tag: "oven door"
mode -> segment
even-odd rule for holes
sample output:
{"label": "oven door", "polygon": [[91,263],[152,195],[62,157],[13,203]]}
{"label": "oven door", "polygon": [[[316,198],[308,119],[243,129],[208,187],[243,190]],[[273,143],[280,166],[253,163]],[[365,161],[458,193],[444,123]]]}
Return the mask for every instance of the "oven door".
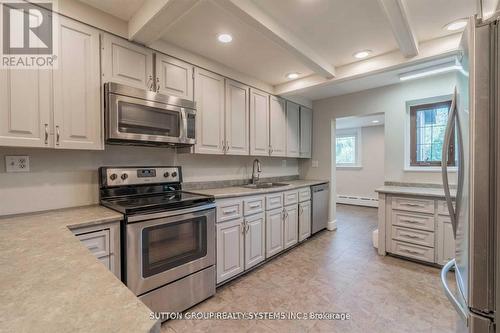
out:
{"label": "oven door", "polygon": [[194,123],[195,110],[188,110],[184,108],[137,98],[125,96],[109,93],[107,101],[107,115],[106,119],[107,123],[107,139],[110,143],[128,141],[140,143],[159,144],[194,144],[194,137],[189,129],[189,125]]}
{"label": "oven door", "polygon": [[[181,210],[178,215],[170,216],[176,212],[164,212],[167,216],[126,224],[126,284],[136,295],[140,295],[205,268],[215,264],[215,208],[209,208],[205,206]],[[163,213],[156,213],[155,217]]]}

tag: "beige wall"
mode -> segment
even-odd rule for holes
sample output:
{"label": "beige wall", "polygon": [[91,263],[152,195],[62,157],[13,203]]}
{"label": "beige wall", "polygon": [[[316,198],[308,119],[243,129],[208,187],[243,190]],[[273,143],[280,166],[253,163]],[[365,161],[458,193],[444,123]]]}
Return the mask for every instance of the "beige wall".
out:
{"label": "beige wall", "polygon": [[370,126],[361,128],[361,168],[343,168],[337,167],[336,171],[337,177],[336,185],[338,195],[342,195],[355,196],[369,198],[378,198],[374,190],[384,184],[384,126]]}
{"label": "beige wall", "polygon": [[[301,177],[312,179],[331,179],[331,192],[330,217],[331,221],[335,220],[336,171],[334,167],[332,140],[335,136],[335,119],[342,117],[380,113],[385,113],[385,144],[384,177],[385,181],[428,183],[441,183],[441,174],[437,172],[410,172],[404,170],[404,146],[406,105],[407,101],[451,94],[455,83],[455,75],[452,73],[444,75],[434,76],[428,78],[409,81],[397,84],[334,97],[320,100],[313,102],[313,146],[312,159],[300,162]],[[313,160],[318,162],[318,167],[312,167]]]}
{"label": "beige wall", "polygon": [[[98,189],[97,168],[101,166],[124,166],[135,165],[139,166],[156,165],[182,165],[185,182],[217,180],[242,179],[251,178],[253,157],[245,156],[221,156],[176,154],[173,150],[166,148],[134,147],[121,146],[106,146],[106,151],[80,151],[41,149],[0,148],[0,215],[20,213],[98,203]],[[287,166],[283,167],[283,158],[260,158],[262,165],[262,177],[293,175],[299,174],[297,159],[286,159]],[[5,173],[5,155],[30,155],[30,173]]]}

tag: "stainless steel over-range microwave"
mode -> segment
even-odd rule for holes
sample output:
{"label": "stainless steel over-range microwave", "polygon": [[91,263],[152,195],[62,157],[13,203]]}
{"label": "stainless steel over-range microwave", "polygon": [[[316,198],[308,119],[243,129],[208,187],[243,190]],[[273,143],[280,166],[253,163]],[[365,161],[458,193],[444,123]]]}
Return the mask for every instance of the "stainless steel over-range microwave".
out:
{"label": "stainless steel over-range microwave", "polygon": [[165,95],[120,84],[110,82],[105,84],[105,122],[106,142],[113,144],[186,146],[195,144],[195,128],[196,106],[194,102],[176,97]]}

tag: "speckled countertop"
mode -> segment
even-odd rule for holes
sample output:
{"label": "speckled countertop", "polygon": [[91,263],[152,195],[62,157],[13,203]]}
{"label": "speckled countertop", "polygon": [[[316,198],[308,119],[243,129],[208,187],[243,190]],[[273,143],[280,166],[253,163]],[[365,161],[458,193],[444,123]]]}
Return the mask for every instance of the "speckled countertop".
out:
{"label": "speckled countertop", "polygon": [[122,215],[106,208],[96,205],[0,218],[0,332],[160,332],[160,323],[149,319],[150,311],[130,290],[97,260],[73,234],[67,227],[80,227],[115,221],[122,219]]}
{"label": "speckled countertop", "polygon": [[303,187],[306,187],[319,184],[326,183],[329,181],[327,180],[291,180],[287,181],[282,182],[289,185],[277,187],[271,188],[263,188],[257,189],[247,188],[240,186],[225,187],[209,189],[198,190],[194,189],[190,189],[189,192],[199,193],[200,194],[211,195],[218,199],[234,197],[254,195],[285,191]]}
{"label": "speckled countertop", "polygon": [[[443,198],[445,197],[443,188],[424,187],[404,186],[396,186],[386,185],[376,189],[375,191],[381,193],[393,194],[408,195],[424,196],[431,197]],[[455,198],[456,190],[452,189],[451,192],[451,196]]]}

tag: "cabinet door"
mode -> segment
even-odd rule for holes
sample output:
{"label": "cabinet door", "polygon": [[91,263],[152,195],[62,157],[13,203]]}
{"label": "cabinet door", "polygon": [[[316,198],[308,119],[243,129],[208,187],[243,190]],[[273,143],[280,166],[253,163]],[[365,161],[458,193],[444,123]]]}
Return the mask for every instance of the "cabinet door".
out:
{"label": "cabinet door", "polygon": [[270,152],[269,145],[269,95],[263,92],[254,89],[250,89],[250,155],[257,156],[268,156]]}
{"label": "cabinet door", "polygon": [[52,73],[50,70],[26,69],[2,69],[0,72],[0,146],[39,147],[44,147],[51,146],[50,125],[50,115],[52,108]]}
{"label": "cabinet door", "polygon": [[283,238],[283,209],[279,208],[266,212],[266,259],[280,252],[284,249]]}
{"label": "cabinet door", "polygon": [[165,94],[193,101],[193,66],[189,64],[156,52],[156,84],[159,85],[159,92]]}
{"label": "cabinet door", "polygon": [[437,254],[438,264],[444,265],[449,261],[455,257],[455,242],[450,218],[447,216],[438,216],[438,229],[437,246],[438,252]]}
{"label": "cabinet door", "polygon": [[124,39],[107,34],[104,34],[103,41],[102,65],[104,82],[114,82],[142,89],[150,89],[153,78],[153,54],[152,50],[130,42]]}
{"label": "cabinet door", "polygon": [[249,155],[249,88],[242,84],[230,80],[226,80],[226,96],[225,123],[226,153],[234,155]]}
{"label": "cabinet door", "polygon": [[270,142],[271,156],[277,156],[282,157],[286,156],[286,109],[285,100],[282,99],[275,96],[270,96],[270,135],[269,133]]}
{"label": "cabinet door", "polygon": [[245,269],[248,269],[265,260],[265,217],[264,213],[259,213],[245,218]]}
{"label": "cabinet door", "polygon": [[54,109],[55,143],[56,148],[81,149],[102,149],[102,116],[100,100],[99,35],[98,30],[59,15],[59,49],[58,68],[54,70]]}
{"label": "cabinet door", "polygon": [[244,244],[243,223],[243,219],[242,218],[216,224],[217,234],[217,259],[216,263],[217,273],[217,283],[220,283],[244,271]]}
{"label": "cabinet door", "polygon": [[311,203],[310,201],[307,201],[299,203],[299,241],[303,241],[311,235]]}
{"label": "cabinet door", "polygon": [[298,205],[296,204],[285,207],[284,230],[284,248],[286,249],[294,245],[298,242]]}
{"label": "cabinet door", "polygon": [[224,126],[224,78],[216,74],[195,67],[195,100],[197,105],[196,124],[196,139],[195,152],[209,154],[223,154]]}
{"label": "cabinet door", "polygon": [[312,146],[312,110],[304,107],[300,107],[300,157],[305,158],[311,158]]}
{"label": "cabinet door", "polygon": [[300,109],[299,105],[288,101],[286,103],[286,120],[287,124],[286,129],[286,156],[291,157],[299,157],[300,143],[299,139],[300,117]]}

